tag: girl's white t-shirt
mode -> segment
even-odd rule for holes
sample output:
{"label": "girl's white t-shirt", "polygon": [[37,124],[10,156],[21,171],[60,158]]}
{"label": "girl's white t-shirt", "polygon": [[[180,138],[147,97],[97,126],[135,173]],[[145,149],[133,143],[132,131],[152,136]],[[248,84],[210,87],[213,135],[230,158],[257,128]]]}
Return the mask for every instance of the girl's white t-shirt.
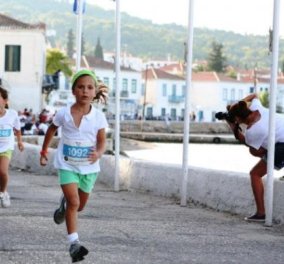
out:
{"label": "girl's white t-shirt", "polygon": [[[253,99],[250,108],[249,106],[250,110],[254,111],[258,110],[261,116],[260,120],[258,121],[245,131],[245,138],[246,144],[258,150],[261,146],[262,147],[266,149],[268,148],[269,123],[269,109],[263,107],[259,99],[255,98],[256,99]],[[275,141],[276,143],[280,142],[284,142],[284,115],[282,114],[276,113],[275,118]]]}
{"label": "girl's white t-shirt", "polygon": [[88,154],[91,148],[95,148],[97,143],[97,134],[100,129],[104,129],[108,127],[107,121],[104,114],[99,110],[92,106],[91,110],[88,114],[83,116],[79,127],[75,126],[71,112],[71,106],[60,109],[53,118],[54,125],[61,128],[61,135],[54,161],[55,168],[78,172],[82,174],[94,173],[100,171],[99,161],[92,164],[88,160]]}
{"label": "girl's white t-shirt", "polygon": [[14,129],[19,130],[21,129],[20,121],[18,115],[18,114],[15,110],[11,109],[6,109],[5,108],[6,112],[4,116],[0,117],[0,153],[4,152],[8,150],[14,150],[15,140]]}

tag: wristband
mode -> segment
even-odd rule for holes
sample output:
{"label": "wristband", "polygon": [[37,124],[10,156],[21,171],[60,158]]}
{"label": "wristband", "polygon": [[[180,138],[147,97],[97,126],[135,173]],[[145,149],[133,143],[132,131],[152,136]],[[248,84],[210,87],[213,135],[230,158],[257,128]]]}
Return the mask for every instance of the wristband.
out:
{"label": "wristband", "polygon": [[41,156],[46,156],[48,153],[48,151],[46,150],[41,150],[40,153]]}

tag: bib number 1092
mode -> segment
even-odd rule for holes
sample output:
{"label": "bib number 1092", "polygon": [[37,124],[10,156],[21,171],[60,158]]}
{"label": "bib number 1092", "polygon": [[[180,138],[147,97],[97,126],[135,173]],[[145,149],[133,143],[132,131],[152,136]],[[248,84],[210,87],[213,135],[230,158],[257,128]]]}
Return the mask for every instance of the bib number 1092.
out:
{"label": "bib number 1092", "polygon": [[91,148],[89,147],[81,147],[65,145],[63,147],[63,152],[64,156],[75,158],[87,158],[91,150]]}

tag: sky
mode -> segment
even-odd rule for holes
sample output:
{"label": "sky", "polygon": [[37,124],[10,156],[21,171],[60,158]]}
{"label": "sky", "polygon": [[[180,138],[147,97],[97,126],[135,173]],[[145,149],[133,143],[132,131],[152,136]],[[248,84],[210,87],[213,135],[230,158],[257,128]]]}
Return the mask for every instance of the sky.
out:
{"label": "sky", "polygon": [[[193,19],[193,27],[225,30],[243,34],[268,35],[269,28],[272,28],[273,24],[273,10],[274,0],[195,0],[193,8],[194,12]],[[188,24],[188,14],[189,0],[120,0],[120,10],[136,17],[152,20],[153,23],[163,24],[166,23],[174,23],[187,26]],[[113,0],[87,0],[87,3],[91,4],[95,4],[105,9],[114,9],[116,4]],[[284,5],[283,1],[279,0],[280,6],[279,35],[284,38]]]}

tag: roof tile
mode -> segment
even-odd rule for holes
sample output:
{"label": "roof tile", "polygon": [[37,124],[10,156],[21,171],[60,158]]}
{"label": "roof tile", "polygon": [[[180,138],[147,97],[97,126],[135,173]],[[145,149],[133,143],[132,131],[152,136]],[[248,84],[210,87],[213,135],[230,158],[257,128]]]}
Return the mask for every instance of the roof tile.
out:
{"label": "roof tile", "polygon": [[15,29],[40,29],[44,30],[46,29],[46,25],[43,23],[31,24],[25,23],[10,17],[6,15],[0,13],[0,28]]}

